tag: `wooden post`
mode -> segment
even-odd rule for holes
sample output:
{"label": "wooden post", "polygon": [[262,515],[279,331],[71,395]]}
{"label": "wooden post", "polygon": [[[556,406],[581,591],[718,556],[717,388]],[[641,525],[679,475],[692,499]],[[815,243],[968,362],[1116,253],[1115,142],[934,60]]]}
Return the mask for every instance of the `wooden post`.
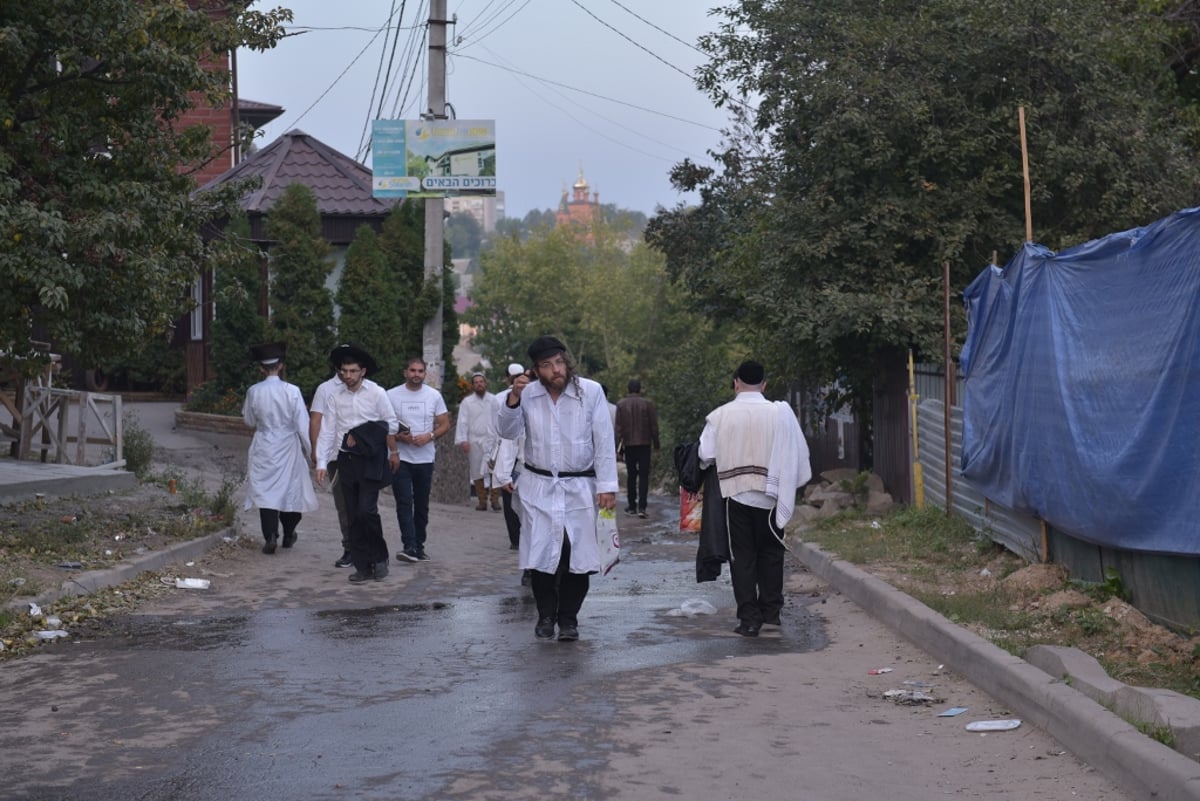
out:
{"label": "wooden post", "polygon": [[1019,119],[1020,137],[1024,182],[1024,191],[1026,226],[1026,242],[1032,242],[1031,193],[1031,187],[1025,117],[1025,111],[1023,105],[1019,109]]}

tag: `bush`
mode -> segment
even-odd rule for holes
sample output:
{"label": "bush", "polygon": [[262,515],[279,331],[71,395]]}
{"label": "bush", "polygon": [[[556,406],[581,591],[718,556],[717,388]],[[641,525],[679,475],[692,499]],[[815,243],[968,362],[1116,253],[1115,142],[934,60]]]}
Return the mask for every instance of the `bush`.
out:
{"label": "bush", "polygon": [[135,474],[139,479],[143,479],[148,475],[153,456],[154,444],[151,434],[140,426],[136,416],[126,416],[124,420],[123,453],[127,469]]}
{"label": "bush", "polygon": [[233,416],[240,416],[242,412],[243,398],[235,389],[221,386],[219,382],[210,381],[197,386],[189,397],[184,407],[186,411]]}

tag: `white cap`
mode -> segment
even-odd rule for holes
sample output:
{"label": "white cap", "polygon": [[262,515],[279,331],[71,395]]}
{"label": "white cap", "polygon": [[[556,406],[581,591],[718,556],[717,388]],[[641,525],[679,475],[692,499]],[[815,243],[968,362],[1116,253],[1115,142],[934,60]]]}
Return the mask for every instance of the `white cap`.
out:
{"label": "white cap", "polygon": [[511,363],[507,369],[507,374],[511,377],[515,377],[524,373],[525,369],[520,363]]}

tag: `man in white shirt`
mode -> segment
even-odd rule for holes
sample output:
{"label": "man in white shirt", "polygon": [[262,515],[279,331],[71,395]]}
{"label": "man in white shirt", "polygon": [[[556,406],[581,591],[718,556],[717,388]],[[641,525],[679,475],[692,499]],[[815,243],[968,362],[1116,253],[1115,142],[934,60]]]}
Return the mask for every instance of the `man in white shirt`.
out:
{"label": "man in white shirt", "polygon": [[366,376],[377,371],[376,362],[362,347],[354,344],[341,344],[331,352],[330,360],[337,368],[344,387],[330,395],[318,438],[316,462],[316,481],[323,485],[330,462],[336,462],[339,475],[338,487],[351,518],[349,548],[355,571],[349,578],[352,583],[381,579],[387,575],[389,555],[377,506],[379,490],[390,482],[392,472],[398,468],[398,454],[396,450],[397,419],[385,391]]}
{"label": "man in white shirt", "polygon": [[734,381],[735,399],[708,414],[697,450],[702,468],[715,463],[722,497],[725,501],[730,551],[730,571],[739,622],[734,631],[742,636],[757,637],[763,624],[779,625],[783,599],[785,547],[782,538],[798,491],[811,477],[808,448],[794,412],[785,402],[771,403],[762,394],[766,384],[764,368],[758,362],[746,361],[738,367]]}
{"label": "man in white shirt", "polygon": [[531,585],[540,616],[534,634],[540,640],[553,639],[557,625],[559,641],[578,640],[578,613],[589,588],[589,574],[601,571],[600,554],[596,537],[597,507],[613,510],[618,486],[613,428],[605,396],[598,382],[575,375],[562,342],[551,336],[537,338],[528,350],[538,380],[532,384],[529,375],[518,375],[499,414],[499,435],[512,440],[525,434],[525,468],[516,484],[521,512],[520,568],[532,570]]}
{"label": "man in white shirt", "polygon": [[[520,437],[515,440],[498,437],[494,455],[489,461],[492,471],[492,486],[500,489],[504,515],[511,550],[518,550],[520,537],[520,518],[513,505],[513,496],[516,480],[522,470],[524,455],[524,438]],[[512,363],[508,366],[506,381],[509,387],[497,394],[496,415],[496,426],[498,431],[499,423],[499,409],[506,401],[515,378],[525,373],[525,367],[518,363]],[[528,584],[528,571],[523,576],[523,583]]]}
{"label": "man in white shirt", "polygon": [[[333,376],[320,384],[315,391],[309,411],[309,429],[310,453],[315,467],[317,444],[323,419],[327,409],[330,394],[342,388],[343,384],[337,374],[336,368]],[[337,489],[338,477],[335,460],[328,465],[329,488],[333,498],[341,535],[342,555],[335,561],[334,566],[340,568],[352,566],[349,549],[350,516],[345,508],[342,495]]]}
{"label": "man in white shirt", "polygon": [[492,456],[496,439],[495,420],[496,398],[487,391],[487,379],[483,373],[475,372],[471,377],[472,393],[460,402],[454,442],[469,456],[469,477],[478,499],[477,510],[486,511],[490,495],[492,510],[500,510],[499,488],[488,487],[489,471],[487,460]]}
{"label": "man in white shirt", "polygon": [[401,426],[397,436],[399,466],[392,476],[391,483],[403,548],[397,555],[397,561],[417,562],[430,560],[425,548],[429,511],[429,501],[436,453],[435,440],[449,431],[450,426],[448,409],[440,392],[424,384],[427,366],[421,357],[410,358],[405,368],[405,383],[389,389],[387,395]]}

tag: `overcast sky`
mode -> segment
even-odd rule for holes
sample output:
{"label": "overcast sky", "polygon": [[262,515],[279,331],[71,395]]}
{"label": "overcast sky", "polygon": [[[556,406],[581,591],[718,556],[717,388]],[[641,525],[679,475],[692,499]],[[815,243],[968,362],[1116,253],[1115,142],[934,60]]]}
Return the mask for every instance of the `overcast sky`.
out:
{"label": "overcast sky", "polygon": [[[715,29],[719,18],[707,15],[715,0],[448,0],[448,11],[458,22],[448,29],[447,96],[458,119],[495,119],[498,185],[505,195],[507,216],[522,217],[531,209],[554,208],[581,168],[600,201],[652,215],[657,205],[670,206],[687,199],[672,190],[667,175],[671,166],[686,157],[710,165],[707,151],[718,147],[728,117],[695,88],[690,76],[703,57],[692,46],[699,35]],[[265,128],[260,146],[297,127],[370,167],[370,156],[363,153],[372,118],[416,119],[427,105],[428,43],[423,40],[429,0],[258,0],[256,8],[286,6],[295,12],[290,31],[302,31],[266,53],[238,53],[240,97],[283,106],[286,113]],[[380,31],[403,6],[399,39]],[[380,112],[383,83],[389,58],[392,66]]]}

